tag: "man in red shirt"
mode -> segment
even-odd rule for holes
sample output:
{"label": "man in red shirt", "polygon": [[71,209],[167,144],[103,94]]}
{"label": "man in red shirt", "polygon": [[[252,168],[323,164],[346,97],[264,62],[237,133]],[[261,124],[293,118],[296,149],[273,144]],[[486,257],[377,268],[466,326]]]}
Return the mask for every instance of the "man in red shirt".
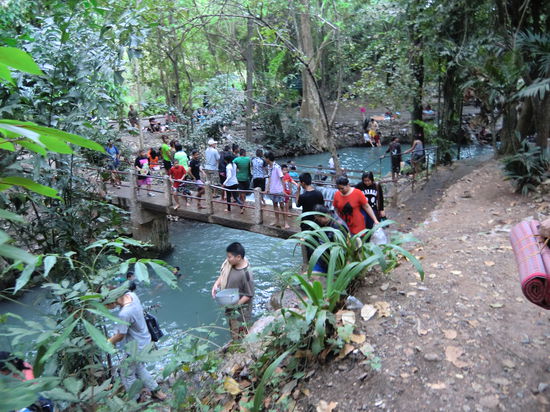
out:
{"label": "man in red shirt", "polygon": [[349,228],[351,235],[355,235],[365,229],[365,219],[361,211],[362,208],[373,220],[375,225],[379,223],[364,194],[359,190],[350,186],[349,181],[347,177],[340,177],[336,179],[337,191],[334,196],[333,205],[339,217],[343,219]]}
{"label": "man in red shirt", "polygon": [[[172,187],[173,196],[175,205],[174,210],[178,209],[180,205],[179,200],[182,196],[178,196],[178,188],[183,185],[182,181],[186,174],[186,170],[183,166],[179,164],[178,160],[174,159],[174,165],[170,168],[169,172],[170,180],[173,182]],[[189,202],[186,203],[189,205]]]}

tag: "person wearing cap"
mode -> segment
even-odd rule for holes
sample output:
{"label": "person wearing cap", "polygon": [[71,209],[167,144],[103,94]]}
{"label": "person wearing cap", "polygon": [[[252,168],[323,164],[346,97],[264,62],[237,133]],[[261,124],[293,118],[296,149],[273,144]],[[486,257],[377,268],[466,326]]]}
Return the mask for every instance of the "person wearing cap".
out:
{"label": "person wearing cap", "polygon": [[[203,169],[207,177],[207,181],[214,185],[220,185],[219,175],[218,171],[218,167],[220,158],[220,154],[216,148],[217,142],[213,139],[209,139],[207,143],[209,147],[205,150],[205,163]],[[217,190],[214,192],[217,193]]]}
{"label": "person wearing cap", "polygon": [[[118,306],[120,310],[117,316],[126,323],[116,324],[116,333],[107,340],[114,345],[121,342],[125,345],[132,341],[136,341],[138,351],[143,351],[145,347],[151,343],[151,337],[145,321],[143,308],[139,299],[133,292],[126,291],[112,302],[106,304],[107,309],[112,309]],[[124,362],[121,368],[121,380],[127,392],[139,378],[147,389],[151,391],[151,396],[156,399],[161,400],[165,400],[168,396],[160,390],[158,384],[145,367],[145,363],[139,361],[133,360],[129,362]]]}

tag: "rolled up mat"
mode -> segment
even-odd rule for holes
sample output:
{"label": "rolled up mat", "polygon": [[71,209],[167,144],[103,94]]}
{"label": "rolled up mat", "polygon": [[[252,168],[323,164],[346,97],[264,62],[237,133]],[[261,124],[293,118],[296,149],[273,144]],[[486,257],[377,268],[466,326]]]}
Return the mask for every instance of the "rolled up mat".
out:
{"label": "rolled up mat", "polygon": [[542,243],[539,235],[538,237],[538,221],[524,221],[513,227],[510,233],[510,240],[514,253],[519,272],[519,278],[523,292],[526,298],[533,303],[546,309],[550,309],[550,276],[545,266],[541,252]]}
{"label": "rolled up mat", "polygon": [[[539,233],[540,222],[534,220],[530,222],[530,227],[533,234],[537,235],[536,239],[538,243],[541,256],[546,273],[550,275],[550,241],[546,242],[546,240],[540,236],[538,236],[540,232]],[[549,290],[550,292],[550,287]]]}

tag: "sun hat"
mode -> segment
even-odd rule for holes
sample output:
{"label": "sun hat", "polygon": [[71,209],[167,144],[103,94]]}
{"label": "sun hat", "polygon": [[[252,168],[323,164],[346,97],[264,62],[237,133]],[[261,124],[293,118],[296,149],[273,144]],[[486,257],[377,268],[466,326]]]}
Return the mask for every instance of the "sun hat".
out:
{"label": "sun hat", "polygon": [[209,145],[213,145],[218,143],[213,139],[211,139],[213,138],[209,139],[207,143]]}

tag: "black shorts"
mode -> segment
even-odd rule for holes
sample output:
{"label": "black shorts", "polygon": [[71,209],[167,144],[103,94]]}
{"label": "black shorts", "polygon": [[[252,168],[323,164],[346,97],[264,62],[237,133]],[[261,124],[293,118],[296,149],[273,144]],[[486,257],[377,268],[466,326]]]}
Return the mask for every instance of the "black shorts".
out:
{"label": "black shorts", "polygon": [[254,178],[252,181],[252,187],[254,188],[259,187],[263,193],[264,190],[265,192],[265,187],[266,179],[264,178]]}
{"label": "black shorts", "polygon": [[172,166],[172,162],[168,160],[164,160],[163,158],[163,165],[166,170],[169,171]]}
{"label": "black shorts", "polygon": [[239,190],[250,190],[250,182],[248,181],[238,181],[238,186]]}
{"label": "black shorts", "polygon": [[392,172],[395,173],[400,173],[400,162],[392,162]]}

